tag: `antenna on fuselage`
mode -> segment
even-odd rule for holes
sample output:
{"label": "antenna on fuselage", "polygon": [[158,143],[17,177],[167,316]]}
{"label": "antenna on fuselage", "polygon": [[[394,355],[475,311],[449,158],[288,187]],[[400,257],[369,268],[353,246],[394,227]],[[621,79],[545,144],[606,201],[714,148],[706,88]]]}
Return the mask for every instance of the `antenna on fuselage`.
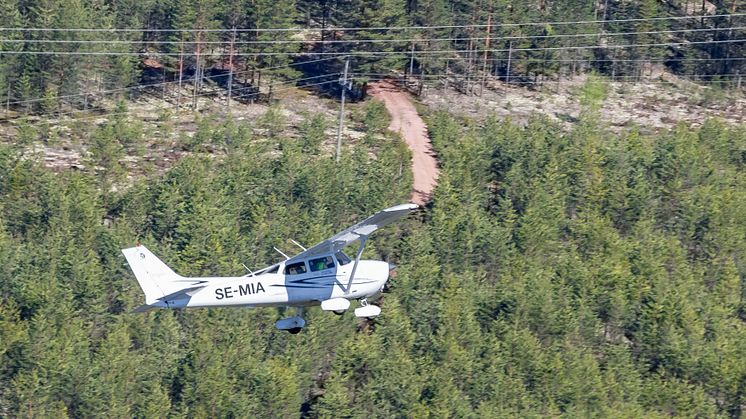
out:
{"label": "antenna on fuselage", "polygon": [[289,240],[299,247],[304,251],[308,250],[302,245],[296,241],[292,239]]}
{"label": "antenna on fuselage", "polygon": [[254,276],[254,274],[252,270],[248,268],[245,264],[242,263],[242,266],[249,272],[250,276]]}
{"label": "antenna on fuselage", "polygon": [[273,249],[282,255],[287,260],[291,258],[288,256],[276,247],[273,246]]}

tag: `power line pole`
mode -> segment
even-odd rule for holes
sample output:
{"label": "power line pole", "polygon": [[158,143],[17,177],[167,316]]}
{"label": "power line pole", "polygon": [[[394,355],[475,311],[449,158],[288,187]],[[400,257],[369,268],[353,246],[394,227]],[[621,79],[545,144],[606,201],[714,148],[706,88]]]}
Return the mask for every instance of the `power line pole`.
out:
{"label": "power line pole", "polygon": [[233,54],[234,44],[236,40],[236,29],[234,26],[233,30],[232,39],[230,44],[229,59],[229,70],[228,87],[228,91],[227,106],[230,110],[231,102],[232,91],[233,73]]}
{"label": "power line pole", "polygon": [[415,50],[415,46],[412,42],[410,59],[409,68],[409,77],[411,78],[413,73],[414,57]]}
{"label": "power line pole", "polygon": [[198,101],[197,97],[197,93],[199,85],[199,77],[201,77],[200,70],[200,54],[202,37],[202,33],[198,31],[197,36],[197,41],[195,55],[195,68],[193,90],[192,105],[193,111],[197,111]]}
{"label": "power line pole", "polygon": [[162,62],[162,90],[162,100],[166,100],[165,96],[166,96],[167,91],[166,74],[166,66],[165,62]]}
{"label": "power line pole", "polygon": [[483,64],[482,71],[482,77],[479,96],[482,96],[486,81],[487,71],[487,65],[488,51],[490,47],[491,25],[492,16],[491,12],[488,16],[487,27],[487,37],[485,41],[485,47]]}
{"label": "power line pole", "polygon": [[8,84],[6,100],[6,114],[10,115],[9,114],[10,103],[11,93],[11,87],[12,85],[10,77],[8,79]]}
{"label": "power line pole", "polygon": [[506,84],[510,84],[511,63],[512,53],[512,41],[513,40],[509,41],[509,45],[507,63],[506,80]]}
{"label": "power line pole", "polygon": [[342,85],[341,98],[341,102],[339,116],[339,122],[337,134],[336,161],[338,163],[340,162],[341,154],[341,138],[342,130],[344,119],[344,112],[345,98],[348,81],[347,79],[349,64],[349,57],[347,57],[345,63],[344,75],[340,83]]}
{"label": "power line pole", "polygon": [[176,108],[177,112],[180,110],[181,102],[182,89],[183,71],[183,52],[184,47],[183,40],[184,37],[182,33],[180,46],[179,61],[179,76],[178,83],[177,100],[177,104]]}

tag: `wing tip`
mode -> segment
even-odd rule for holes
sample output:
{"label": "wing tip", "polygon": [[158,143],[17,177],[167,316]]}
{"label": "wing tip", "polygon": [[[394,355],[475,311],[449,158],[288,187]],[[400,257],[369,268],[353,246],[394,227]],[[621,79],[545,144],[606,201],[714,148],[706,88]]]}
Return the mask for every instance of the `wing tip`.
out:
{"label": "wing tip", "polygon": [[405,203],[388,208],[383,211],[390,212],[394,212],[406,210],[412,211],[416,210],[420,208],[420,205],[419,205],[415,203]]}

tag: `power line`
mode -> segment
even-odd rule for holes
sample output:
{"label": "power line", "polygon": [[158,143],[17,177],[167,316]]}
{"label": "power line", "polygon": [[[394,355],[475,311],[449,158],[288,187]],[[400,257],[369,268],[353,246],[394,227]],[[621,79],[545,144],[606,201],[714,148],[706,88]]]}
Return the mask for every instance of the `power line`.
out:
{"label": "power line", "polygon": [[[724,14],[700,16],[666,16],[662,17],[598,20],[560,21],[526,22],[516,23],[492,23],[492,27],[549,26],[590,24],[654,21],[703,19],[728,18],[746,16],[746,13],[736,13],[732,14]],[[470,24],[466,25],[404,26],[370,27],[342,27],[310,28],[297,27],[289,28],[236,28],[236,32],[298,32],[321,31],[376,31],[426,29],[450,29],[487,27],[487,24]],[[56,32],[148,32],[191,33],[195,32],[206,33],[230,33],[235,29],[173,29],[151,28],[46,28],[36,27],[32,28],[14,27],[2,27],[0,31]]]}
{"label": "power line", "polygon": [[[383,39],[360,39],[305,40],[290,39],[276,40],[265,40],[235,41],[234,45],[250,45],[301,44],[306,44],[310,43],[321,44],[370,43],[397,43],[420,42],[464,41],[482,41],[486,40],[497,41],[505,40],[538,39],[571,38],[599,36],[609,37],[614,36],[624,36],[653,34],[715,32],[746,29],[746,26],[735,26],[733,27],[680,29],[650,31],[602,32],[567,34],[539,35],[525,35],[480,37],[417,38],[419,37]],[[0,43],[39,43],[62,44],[110,44],[177,45],[224,45],[230,41],[188,41],[166,40],[65,40],[43,39],[0,39]]]}
{"label": "power line", "polygon": [[[354,79],[362,76],[366,78],[368,82],[385,80],[390,79],[404,79],[405,77],[382,73],[355,73]],[[274,90],[280,92],[298,88],[312,87],[334,83],[339,83],[339,79],[335,79],[314,83],[309,83],[298,86],[291,86],[281,89]],[[668,81],[658,80],[643,80],[642,82],[635,80],[607,80],[611,83],[648,84],[672,84]],[[101,114],[70,118],[75,120],[100,118],[115,115],[127,114],[135,112],[131,110],[126,112],[109,112]],[[723,81],[705,80],[693,80],[685,79],[683,80],[697,84],[715,84]],[[431,78],[453,77],[453,75],[445,74],[431,74],[429,75],[423,75],[425,79]],[[511,81],[508,85],[531,85],[536,83],[529,81],[520,81]],[[244,99],[257,97],[263,93],[257,92],[238,96],[238,97]],[[307,78],[274,83],[273,86],[285,85],[291,83],[296,83]],[[76,110],[56,114],[57,117],[78,113],[82,111]],[[205,92],[197,95],[199,97],[209,96],[215,92]],[[331,77],[341,73],[332,73],[318,76],[314,76],[317,78],[326,76]],[[245,87],[234,90],[237,91],[242,91],[253,89],[253,87]],[[724,76],[716,74],[707,74],[700,77],[719,76]],[[736,74],[726,74],[730,77],[736,77],[742,75]],[[616,76],[620,78],[634,78],[634,76]],[[87,111],[90,112],[95,111],[97,108],[92,108]],[[369,75],[378,77],[371,78],[365,77]],[[106,110],[106,108],[99,107],[98,110]]]}
{"label": "power line", "polygon": [[[337,76],[341,73],[329,73],[315,76],[298,78],[269,84],[261,87],[267,87],[282,86],[290,84],[294,84],[299,82],[313,80],[325,77],[332,77]],[[253,92],[249,94],[242,94],[237,97],[241,98],[252,98],[260,96],[263,93],[258,91],[254,92],[252,91],[260,89],[259,87],[253,86],[246,86],[234,90],[234,92],[242,92],[249,90]],[[334,80],[329,80],[318,83],[310,83],[297,86],[290,86],[298,88],[321,85],[337,81],[336,77]],[[195,97],[201,97],[213,95],[216,92],[205,92],[196,94]],[[115,90],[136,90],[142,87],[139,86],[134,86]],[[57,113],[60,115],[71,114],[81,111],[77,110],[73,110],[73,111]],[[141,88],[153,87],[153,85],[145,85]],[[167,82],[158,84],[162,85],[168,83],[176,83],[174,82]],[[44,100],[44,98],[40,98],[38,99],[34,99],[34,101]],[[93,107],[87,110],[89,111],[97,109]],[[274,91],[283,91],[288,89],[280,89]],[[95,93],[89,93],[89,95],[95,95]],[[107,108],[99,107],[99,108],[104,110]],[[83,96],[81,95],[73,95],[76,96]],[[221,75],[220,77],[225,77]]]}
{"label": "power line", "polygon": [[[281,92],[297,88],[315,87],[332,83],[338,83],[338,79],[319,82],[309,83],[298,86],[289,86],[285,88],[277,89],[274,92]],[[83,119],[92,119],[106,117],[114,115],[123,115],[133,113],[135,110],[129,110],[125,112],[107,112],[95,115],[90,115],[72,118],[76,120]],[[58,117],[84,112],[80,110],[71,110],[73,111],[62,112],[52,114]],[[261,95],[261,91],[255,93],[245,94],[237,96],[239,98],[244,99],[257,97]],[[108,109],[101,107],[87,109],[85,112],[93,112],[97,110],[105,111]],[[198,97],[203,97],[212,95],[215,92],[204,92],[196,95]],[[237,91],[244,91],[254,88],[252,87],[245,87],[234,90]],[[272,85],[284,85],[291,82],[295,83],[300,79],[287,82],[279,83]],[[323,76],[330,76],[333,74],[327,74]],[[337,75],[340,73],[336,73],[333,75]]]}
{"label": "power line", "polygon": [[[746,60],[743,56],[732,58],[678,58],[652,59],[597,59],[593,58],[581,59],[545,59],[541,61],[546,63],[555,62],[669,62],[692,61],[741,61]],[[51,97],[53,99],[59,99],[98,95],[165,85],[175,83],[175,81],[169,81],[102,91]],[[331,53],[329,57],[272,67],[254,69],[234,74],[245,74],[252,71],[265,71],[309,64],[342,58],[345,54],[339,53]],[[529,48],[499,49],[486,50],[493,52],[522,51],[532,51],[549,49],[582,48],[604,48],[595,46],[578,46],[573,47]],[[745,40],[706,41],[681,43],[665,43],[665,45],[673,45],[699,43],[734,42],[740,42]],[[32,103],[50,99],[48,97],[19,101],[8,102],[9,105]],[[354,55],[369,54],[379,54],[402,55],[406,52],[396,52],[388,51],[382,52],[371,51],[373,52],[350,53]],[[451,52],[460,53],[465,51],[459,50],[441,50],[439,51],[417,51],[421,55],[425,53],[447,53]],[[633,47],[657,45],[662,44],[639,44],[635,45],[609,45],[606,47]],[[221,77],[228,77],[228,75],[202,77],[206,79],[217,79]],[[505,59],[491,58],[487,61],[503,61]],[[99,53],[106,55],[111,53]]]}
{"label": "power line", "polygon": [[[165,85],[176,84],[178,81],[167,81],[100,91],[95,91],[77,94],[50,96],[25,100],[9,101],[5,103],[8,105],[17,105],[41,102],[45,100],[56,99],[68,99],[89,96],[93,97],[126,91],[131,91],[151,88],[162,87]],[[666,62],[674,61],[676,62],[687,61],[745,61],[746,57],[740,57],[738,58],[725,58],[715,59],[695,58],[641,59],[545,59],[540,61],[541,63],[564,62]],[[291,66],[331,60],[335,58],[327,58],[325,59],[308,61],[281,66],[262,68],[258,68],[237,72],[233,72],[234,76],[247,74],[253,72],[260,72],[274,69],[285,68]],[[713,77],[717,76],[726,77],[731,77],[744,76],[741,74],[701,74],[699,75],[682,75],[685,77]],[[354,73],[359,76],[384,76],[399,77],[391,73]],[[424,76],[429,78],[436,77],[461,77],[452,73],[441,73],[435,74],[431,73]],[[223,75],[206,76],[202,79],[211,80],[216,80],[222,77],[228,78],[230,74],[221,74]],[[341,73],[332,73],[321,75],[307,78],[309,79],[338,75]],[[502,61],[506,59],[498,59],[493,58],[486,60],[491,62]],[[287,82],[295,82],[305,80],[306,78],[288,80]],[[615,76],[618,77],[638,77],[636,76]],[[235,91],[238,91],[246,88],[240,88]]]}
{"label": "power line", "polygon": [[[114,89],[106,91],[92,92],[74,95],[56,96],[45,98],[44,97],[21,101],[8,102],[6,103],[12,105],[34,103],[50,99],[67,99],[75,97],[102,95],[124,91],[146,89],[152,87],[161,87],[168,84],[176,84],[176,81],[171,81],[167,82],[164,82]],[[316,79],[324,77],[330,77],[340,74],[337,73],[326,74],[294,79],[283,82],[271,83],[264,87],[284,84]],[[226,74],[225,75],[209,76],[203,77],[203,79],[213,80],[223,77],[227,78],[230,75]],[[235,89],[239,91],[248,89],[259,88],[252,86]],[[253,70],[246,70],[248,71],[233,73],[236,74],[244,74],[249,73]]]}
{"label": "power line", "polygon": [[[627,85],[634,86],[639,85],[643,86],[650,85],[663,86],[670,85],[674,85],[673,82],[658,80],[644,80],[640,81],[634,80],[607,80],[612,85]],[[503,82],[504,87],[514,86],[517,87],[536,85],[536,83],[531,81],[525,81],[515,80],[517,81]],[[710,81],[705,80],[699,81],[685,80],[685,81],[696,84],[698,86],[703,88],[721,84],[723,81],[718,82],[710,80]],[[383,81],[394,79],[399,80],[403,77],[392,77],[387,77],[370,78],[366,81],[370,82]],[[553,82],[547,81],[545,85],[550,87]],[[425,80],[427,80],[428,76],[425,76]]]}
{"label": "power line", "polygon": [[[78,97],[97,96],[126,91],[145,89],[153,87],[160,87],[170,84],[176,84],[176,81],[168,81],[120,88],[101,91],[88,92],[68,95],[61,95],[24,100],[10,101],[6,102],[6,105],[15,105],[35,103],[51,99],[69,99]],[[596,59],[592,58],[584,59],[544,59],[538,62],[545,63],[560,62],[564,63],[577,62],[648,62],[675,62],[698,61],[744,61],[746,58],[742,57],[734,58],[690,58],[644,59]],[[234,75],[245,74],[253,72],[258,72],[330,60],[342,57],[341,55],[332,57],[289,64],[285,66],[279,66],[264,68],[257,68],[234,73]],[[202,79],[210,80],[219,79],[222,77],[228,78],[229,74],[212,76],[206,76]],[[495,62],[505,61],[505,59],[491,58],[486,61]],[[699,77],[714,76],[719,76],[716,74],[710,75],[694,75]],[[384,75],[389,73],[375,73],[374,75]],[[444,76],[453,76],[453,74],[440,74]],[[730,76],[728,75],[718,75],[721,76]],[[298,81],[304,79],[295,79]]]}
{"label": "power line", "polygon": [[[480,52],[507,52],[560,50],[569,49],[577,50],[590,49],[616,49],[659,46],[675,46],[705,44],[720,44],[745,42],[746,39],[730,39],[726,40],[696,41],[631,44],[586,45],[576,46],[546,47],[497,49],[479,49]],[[305,56],[309,55],[326,56],[371,56],[394,55],[409,55],[410,51],[357,51],[355,52],[277,52],[235,53],[234,56]],[[109,56],[180,56],[176,53],[144,52],[97,52],[75,51],[0,51],[0,54],[19,55],[58,55]],[[468,52],[468,50],[448,49],[446,50],[427,50],[417,51],[418,54],[439,54]]]}
{"label": "power line", "polygon": [[[468,79],[471,77],[467,75],[463,75],[444,73],[433,73],[429,74],[419,75],[416,77],[435,78]],[[354,77],[367,77],[371,76],[376,77],[404,79],[408,77],[387,73],[354,73]],[[728,73],[724,74],[699,74],[691,77],[717,77],[734,78],[743,77],[745,74],[733,73]],[[613,77],[604,77],[609,81],[614,81],[618,79],[646,80],[645,77],[634,75],[617,75]],[[687,81],[698,82],[717,82],[719,81],[707,80],[692,80],[686,77],[688,76],[673,75]],[[535,84],[535,82],[526,82],[531,84]],[[495,78],[501,78],[503,77],[493,76]]]}
{"label": "power line", "polygon": [[[50,99],[67,99],[77,97],[103,95],[125,91],[143,89],[151,87],[161,87],[170,84],[177,84],[179,81],[168,81],[142,85],[126,87],[108,90],[83,93],[78,94],[53,96],[45,98],[41,97],[33,99],[17,101],[12,101],[6,102],[6,105],[13,105],[33,103],[39,102]],[[280,66],[261,68],[257,68],[233,73],[234,75],[241,74],[247,74],[253,72],[259,72],[285,68],[335,59],[336,57],[327,58],[307,61]],[[208,76],[202,78],[210,80],[230,76],[227,74],[222,75]]]}
{"label": "power line", "polygon": [[[92,97],[106,95],[113,93],[160,87],[167,85],[179,83],[175,81],[171,81],[145,84],[101,91],[95,91],[76,94],[41,97],[26,100],[8,101],[5,105],[17,105],[41,102],[45,100],[54,99],[65,99],[78,98],[88,96]],[[745,61],[746,57],[737,57],[735,58],[689,58],[639,59],[596,59],[592,58],[584,59],[544,59],[539,62],[543,63],[549,63],[560,62],[564,63],[585,62],[673,62],[702,61]],[[254,72],[259,72],[290,67],[336,59],[336,57],[299,62],[281,66],[258,68],[233,73],[234,75],[242,75]],[[229,77],[229,73],[224,75],[208,76],[203,77],[203,79],[212,80],[220,79],[222,77]],[[438,76],[451,77],[456,77],[458,75],[442,73],[440,74],[428,74],[424,77]],[[355,73],[359,75],[385,75],[396,76],[389,73]],[[493,62],[505,61],[506,59],[490,58],[486,61]],[[716,74],[709,75],[697,75],[698,77],[713,76],[719,76]],[[303,79],[295,79],[289,81],[298,81]],[[330,75],[340,74],[334,73]]]}

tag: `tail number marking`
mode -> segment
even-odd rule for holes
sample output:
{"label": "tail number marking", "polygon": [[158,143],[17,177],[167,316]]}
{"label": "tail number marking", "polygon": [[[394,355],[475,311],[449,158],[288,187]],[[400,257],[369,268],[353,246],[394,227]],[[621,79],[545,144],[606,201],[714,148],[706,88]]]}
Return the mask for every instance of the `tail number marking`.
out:
{"label": "tail number marking", "polygon": [[237,295],[242,296],[255,294],[261,292],[266,292],[261,282],[257,282],[256,284],[252,283],[248,283],[244,285],[239,285],[236,287],[229,286],[221,288],[217,288],[215,291],[215,296],[216,300],[220,300],[224,299],[232,298]]}

